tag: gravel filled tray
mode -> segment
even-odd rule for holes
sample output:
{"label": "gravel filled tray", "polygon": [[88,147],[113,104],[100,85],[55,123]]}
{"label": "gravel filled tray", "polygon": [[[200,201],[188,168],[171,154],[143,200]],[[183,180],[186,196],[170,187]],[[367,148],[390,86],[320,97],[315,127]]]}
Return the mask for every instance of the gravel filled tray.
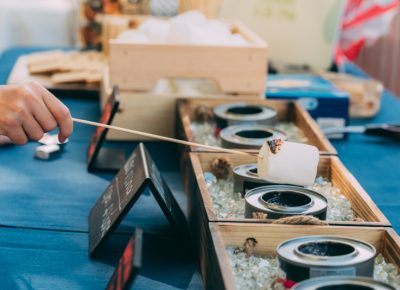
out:
{"label": "gravel filled tray", "polygon": [[391,228],[345,227],[340,226],[336,227],[277,225],[269,225],[234,223],[210,223],[209,234],[209,244],[204,244],[201,251],[201,267],[205,284],[207,289],[289,289],[287,285],[291,285],[291,281],[286,280],[286,273],[280,269],[277,254],[277,246],[287,240],[304,236],[330,236],[350,238],[371,244],[376,250],[376,255],[373,262],[373,279],[392,285],[395,289],[400,289],[400,276],[399,272],[400,256],[400,240],[396,233]]}
{"label": "gravel filled tray", "polygon": [[[247,112],[239,112],[248,117],[254,112],[253,116],[258,115],[262,118],[262,113],[257,112],[257,106],[266,106],[276,111],[276,116],[272,116],[276,119],[269,123],[266,119],[266,126],[275,129],[279,132],[285,131],[287,140],[291,141],[311,144],[317,147],[320,151],[322,155],[336,155],[337,151],[335,149],[321,131],[319,127],[306,111],[296,102],[280,100],[273,100],[253,99],[237,97],[229,99],[213,98],[179,99],[177,103],[177,133],[178,137],[189,141],[210,145],[219,146],[223,145],[221,141],[222,132],[219,127],[221,127],[220,122],[213,112],[214,108],[223,105],[231,103],[245,103],[253,107],[248,108]],[[199,151],[203,153],[204,149],[192,146],[190,151]],[[241,109],[234,108],[229,111],[237,112]],[[248,151],[254,151],[254,149],[241,149]],[[263,117],[268,119],[268,112]],[[227,125],[233,125],[232,121]],[[249,125],[254,127],[254,123]],[[221,125],[226,126],[227,124]]]}
{"label": "gravel filled tray", "polygon": [[[189,174],[185,179],[185,189],[189,197],[190,216],[193,229],[201,228],[206,222],[234,222],[257,223],[269,223],[273,221],[266,216],[257,216],[245,217],[245,199],[238,190],[234,190],[233,169],[240,165],[256,163],[256,156],[249,156],[224,153],[199,153],[191,152],[188,160],[184,161],[184,174]],[[330,225],[386,226],[390,226],[390,223],[362,187],[336,156],[320,156],[317,177],[314,184],[305,188],[312,190],[327,200],[326,222]],[[225,176],[217,178],[222,172]]]}

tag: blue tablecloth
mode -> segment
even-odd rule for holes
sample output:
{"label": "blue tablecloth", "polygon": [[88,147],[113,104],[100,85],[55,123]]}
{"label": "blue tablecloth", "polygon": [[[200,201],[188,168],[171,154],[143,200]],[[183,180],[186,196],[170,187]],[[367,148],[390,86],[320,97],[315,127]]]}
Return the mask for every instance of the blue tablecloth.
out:
{"label": "blue tablecloth", "polygon": [[[22,147],[14,146],[0,148],[0,260],[3,264],[0,268],[0,289],[99,289],[104,288],[134,227],[139,226],[145,230],[144,266],[134,285],[134,289],[202,289],[201,280],[196,261],[190,260],[179,252],[180,248],[173,236],[171,230],[161,211],[151,195],[144,195],[130,212],[107,244],[101,258],[96,260],[89,259],[87,253],[87,218],[89,210],[113,177],[113,174],[91,174],[86,171],[86,150],[93,128],[77,124],[74,133],[61,158],[48,162],[39,161],[33,158],[36,142]],[[352,134],[347,140],[333,142],[339,153],[341,159],[359,181],[390,220],[396,229],[400,230],[400,172],[399,167],[400,155],[399,144],[392,141]],[[186,201],[183,193],[179,171],[178,151],[176,145],[146,141],[146,145],[182,207],[186,210]],[[98,101],[94,99],[72,98],[58,95],[69,108],[75,117],[93,120],[97,120],[99,115]],[[400,102],[387,91],[382,100],[382,110],[377,117],[371,120],[352,120],[351,124],[363,124],[367,122],[381,122],[388,121],[400,123]],[[0,84],[5,83],[15,61],[20,54],[31,52],[31,48],[20,48],[6,51],[0,59]],[[133,142],[111,144],[115,146],[122,146],[128,155],[138,143]],[[355,67],[349,67],[353,73],[361,74]]]}
{"label": "blue tablecloth", "polygon": [[[0,204],[0,289],[104,289],[135,226],[143,228],[145,232],[143,266],[137,279],[132,289],[203,289],[197,261],[180,253],[181,247],[157,203],[152,195],[144,194],[138,201],[107,244],[99,259],[91,260],[88,256],[88,228],[87,219],[89,211],[114,176],[112,173],[91,174],[86,171],[86,151],[89,140],[94,128],[78,124],[61,158],[46,162],[33,158],[37,142],[32,142],[24,146],[0,147],[0,196],[2,200]],[[179,172],[179,151],[175,145],[155,142],[146,142],[146,146],[157,164],[176,198],[186,212],[186,201]],[[98,99],[74,98],[57,95],[69,107],[74,117],[98,121],[99,115]],[[5,83],[14,63],[19,55],[40,49],[20,48],[6,51],[0,59],[0,85]],[[120,142],[109,145],[124,147],[127,157],[138,143],[134,142]]]}
{"label": "blue tablecloth", "polygon": [[[390,221],[398,233],[400,232],[400,142],[393,140],[359,134],[350,134],[346,140],[331,141],[337,150],[340,158],[345,165],[370,195],[374,201]],[[394,96],[394,95],[386,90],[382,97],[381,110],[375,117],[368,119],[350,119],[350,125],[362,125],[372,123],[395,123],[400,124],[400,98]],[[347,72],[362,77],[368,76],[357,67],[349,63],[346,67]]]}

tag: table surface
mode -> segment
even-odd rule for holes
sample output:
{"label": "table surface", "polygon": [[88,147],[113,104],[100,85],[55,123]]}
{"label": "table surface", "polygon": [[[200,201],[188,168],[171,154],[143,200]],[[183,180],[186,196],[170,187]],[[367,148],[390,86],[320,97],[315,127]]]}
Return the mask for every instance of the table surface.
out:
{"label": "table surface", "polygon": [[[0,226],[0,285],[5,289],[99,289],[104,288],[113,271],[130,235],[137,225],[145,230],[143,267],[133,285],[133,289],[203,289],[196,259],[186,257],[180,250],[179,243],[173,236],[173,232],[154,199],[150,193],[143,195],[106,244],[100,258],[92,260],[87,255],[88,233],[87,218],[89,211],[115,174],[105,173],[87,173],[86,168],[86,150],[93,128],[78,124],[61,158],[47,162],[33,159],[34,152],[38,143],[32,142],[24,146],[14,146],[0,147]],[[359,181],[388,218],[396,229],[400,230],[400,174],[399,165],[400,157],[399,142],[352,134],[347,140],[333,142],[343,162]],[[159,167],[177,200],[186,212],[186,201],[179,172],[179,159],[177,147],[173,144],[145,142],[146,146]],[[96,99],[73,98],[60,95],[60,99],[68,106],[75,117],[96,120],[99,116],[99,105]],[[352,120],[350,124],[363,124],[367,122],[400,122],[400,101],[386,91],[382,100],[382,111],[372,120]],[[0,59],[0,84],[4,84],[18,55],[40,49],[26,48],[17,48],[5,52]],[[111,145],[123,147],[128,155],[136,146],[137,142],[120,142]],[[348,66],[353,74],[363,74],[356,67]]]}

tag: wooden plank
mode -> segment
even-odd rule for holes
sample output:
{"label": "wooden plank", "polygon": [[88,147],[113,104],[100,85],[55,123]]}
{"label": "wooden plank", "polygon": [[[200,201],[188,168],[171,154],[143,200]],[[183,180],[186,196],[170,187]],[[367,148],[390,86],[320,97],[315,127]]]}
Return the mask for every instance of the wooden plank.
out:
{"label": "wooden plank", "polygon": [[331,179],[334,185],[341,189],[343,193],[350,201],[358,216],[365,220],[365,221],[378,222],[382,223],[382,225],[390,225],[389,221],[379,209],[364,189],[359,183],[356,179],[346,168],[341,161],[337,158],[332,158],[331,175]]}
{"label": "wooden plank", "polygon": [[28,58],[33,56],[23,55],[18,58],[13,68],[7,81],[7,84],[25,84],[31,81],[34,81],[39,83],[48,89],[52,91],[60,91],[71,92],[80,91],[91,92],[95,92],[99,90],[98,84],[84,83],[64,83],[60,84],[52,82],[50,75],[30,75],[28,68]]}

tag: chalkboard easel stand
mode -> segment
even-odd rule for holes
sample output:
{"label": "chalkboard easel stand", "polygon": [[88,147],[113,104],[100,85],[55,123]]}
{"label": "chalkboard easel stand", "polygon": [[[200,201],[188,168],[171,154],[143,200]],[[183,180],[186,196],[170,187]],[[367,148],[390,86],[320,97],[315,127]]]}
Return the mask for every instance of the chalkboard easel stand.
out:
{"label": "chalkboard easel stand", "polygon": [[180,248],[184,251],[190,253],[192,249],[191,240],[186,218],[181,208],[151,157],[143,143],[140,143],[126,162],[100,197],[90,212],[88,221],[89,223],[89,256],[94,257],[98,255],[103,245],[115,230],[127,214],[147,188],[150,190],[167,219],[177,234]]}

